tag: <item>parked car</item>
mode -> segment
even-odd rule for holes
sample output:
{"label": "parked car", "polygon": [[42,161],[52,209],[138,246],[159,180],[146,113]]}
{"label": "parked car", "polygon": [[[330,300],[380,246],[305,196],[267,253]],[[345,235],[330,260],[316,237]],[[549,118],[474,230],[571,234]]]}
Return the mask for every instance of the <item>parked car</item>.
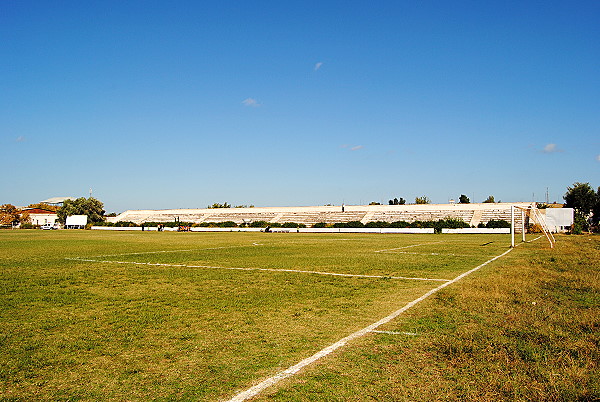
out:
{"label": "parked car", "polygon": [[46,230],[53,230],[58,229],[58,225],[56,224],[45,224],[41,226],[41,229]]}

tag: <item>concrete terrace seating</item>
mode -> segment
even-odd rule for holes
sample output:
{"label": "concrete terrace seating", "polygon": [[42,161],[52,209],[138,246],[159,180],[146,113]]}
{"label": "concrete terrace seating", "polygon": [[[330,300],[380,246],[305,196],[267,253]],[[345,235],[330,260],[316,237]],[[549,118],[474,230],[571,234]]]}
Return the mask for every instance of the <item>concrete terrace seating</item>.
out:
{"label": "concrete terrace seating", "polygon": [[436,220],[449,218],[460,219],[469,224],[473,215],[473,211],[463,210],[447,210],[441,209],[434,211],[425,211],[421,210],[409,211],[386,211],[378,212],[372,215],[370,221],[380,221],[387,222],[404,221],[408,222]]}
{"label": "concrete terrace seating", "polygon": [[[273,220],[278,214],[272,213],[259,214],[241,213],[231,213],[225,212],[221,213],[208,214],[204,215],[202,222],[212,222],[217,223],[229,221],[233,221],[237,224],[248,223],[256,221],[265,221],[269,222]],[[200,223],[199,221],[194,223]]]}
{"label": "concrete terrace seating", "polygon": [[310,225],[321,222],[330,223],[344,223],[354,221],[360,221],[365,215],[367,211],[353,211],[343,212],[323,212],[319,213],[309,212],[291,212],[283,213],[277,220],[278,223],[292,222],[297,223],[302,223],[308,225]]}
{"label": "concrete terrace seating", "polygon": [[[275,223],[295,222],[311,226],[316,223],[324,222],[329,224],[356,221],[360,221],[365,224],[372,221],[383,221],[387,222],[402,221],[412,222],[417,220],[424,221],[451,218],[460,219],[473,226],[493,220],[502,219],[510,222],[510,209],[512,205],[528,207],[531,203],[491,203],[487,204],[437,204],[415,205],[372,205],[360,206],[352,205],[346,206],[343,213],[341,206],[273,207],[210,209],[137,210],[126,211],[114,218],[110,218],[110,222],[129,221],[139,224],[146,222],[172,222],[176,220],[195,223],[232,221],[238,224],[260,221]],[[515,217],[519,228],[521,216],[520,211],[516,210]]]}

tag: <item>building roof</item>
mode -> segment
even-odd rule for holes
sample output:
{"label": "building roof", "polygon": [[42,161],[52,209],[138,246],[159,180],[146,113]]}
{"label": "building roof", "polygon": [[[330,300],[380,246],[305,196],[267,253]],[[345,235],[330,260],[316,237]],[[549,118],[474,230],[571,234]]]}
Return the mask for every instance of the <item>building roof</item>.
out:
{"label": "building roof", "polygon": [[56,215],[56,212],[54,211],[44,209],[40,208],[23,208],[22,211],[31,214],[52,214]]}
{"label": "building roof", "polygon": [[67,200],[74,200],[77,198],[73,197],[53,197],[43,201],[40,201],[40,203],[53,204],[60,204]]}

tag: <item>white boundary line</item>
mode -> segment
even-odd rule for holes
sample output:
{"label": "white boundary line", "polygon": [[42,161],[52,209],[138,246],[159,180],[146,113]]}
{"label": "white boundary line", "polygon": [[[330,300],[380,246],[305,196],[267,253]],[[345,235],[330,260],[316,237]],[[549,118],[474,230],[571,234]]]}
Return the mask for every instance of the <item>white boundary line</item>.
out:
{"label": "white boundary line", "polygon": [[164,253],[187,252],[207,250],[228,249],[233,248],[237,248],[259,246],[264,245],[260,243],[254,243],[251,245],[229,246],[216,247],[206,248],[193,249],[177,250],[164,250],[154,251],[140,252],[126,253],[105,255],[101,255],[91,256],[90,258],[110,257],[132,255],[136,255],[153,254]]}
{"label": "white boundary line", "polygon": [[474,268],[435,288],[427,292],[420,297],[410,302],[403,307],[380,320],[360,330],[353,333],[294,365],[262,381],[256,385],[239,393],[227,401],[229,402],[240,402],[257,395],[265,389],[273,385],[286,378],[293,376],[305,367],[324,357],[355,339],[359,338],[371,332],[380,326],[394,319],[404,312],[425,299],[446,287],[458,281],[488,264],[508,254],[513,249],[510,248],[501,254],[494,257]]}
{"label": "white boundary line", "polygon": [[432,256],[445,256],[466,257],[481,257],[485,258],[487,256],[471,255],[458,254],[448,253],[426,253],[408,252],[396,251],[392,251],[390,252],[386,252],[386,254],[407,254],[411,255]]}
{"label": "white boundary line", "polygon": [[66,258],[66,260],[75,261],[106,263],[123,264],[142,265],[153,266],[176,267],[197,268],[212,269],[236,270],[253,271],[287,272],[334,276],[385,279],[412,280],[428,281],[449,282],[449,279],[430,278],[408,277],[397,276],[375,275],[353,274],[316,271],[286,269],[266,268],[244,267],[225,267],[219,266],[197,265],[175,264],[126,261],[102,260],[88,258]]}
{"label": "white boundary line", "polygon": [[373,251],[377,253],[383,252],[387,252],[395,250],[410,248],[420,246],[426,245],[443,243],[443,241],[436,241],[438,242],[433,242],[417,244],[406,246],[388,249],[379,250]]}
{"label": "white boundary line", "polygon": [[418,336],[418,334],[417,333],[407,332],[388,331],[379,330],[373,330],[370,332],[383,334],[398,335],[403,335],[414,336]]}

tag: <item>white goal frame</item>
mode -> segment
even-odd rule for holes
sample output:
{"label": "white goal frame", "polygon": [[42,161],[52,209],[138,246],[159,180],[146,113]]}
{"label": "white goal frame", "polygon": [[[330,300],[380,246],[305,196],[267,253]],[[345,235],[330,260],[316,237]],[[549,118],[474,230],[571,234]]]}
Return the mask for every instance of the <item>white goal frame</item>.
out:
{"label": "white goal frame", "polygon": [[549,242],[552,249],[555,243],[555,238],[547,226],[545,221],[538,210],[536,205],[533,203],[526,207],[511,205],[511,247],[515,248],[515,209],[519,209],[521,214],[522,236],[522,242],[526,242],[526,232],[525,217],[527,216],[541,227],[543,233]]}

